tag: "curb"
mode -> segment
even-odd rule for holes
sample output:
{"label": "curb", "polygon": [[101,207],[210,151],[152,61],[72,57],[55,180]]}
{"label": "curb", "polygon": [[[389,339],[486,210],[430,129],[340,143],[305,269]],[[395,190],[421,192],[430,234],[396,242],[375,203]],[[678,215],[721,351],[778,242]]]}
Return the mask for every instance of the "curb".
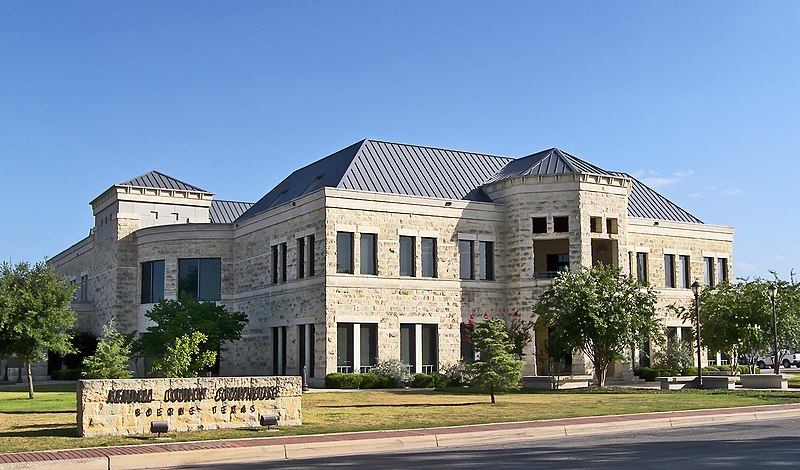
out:
{"label": "curb", "polygon": [[513,423],[497,423],[438,428],[374,431],[334,434],[192,442],[182,443],[19,453],[15,454],[0,454],[0,470],[57,468],[66,466],[90,470],[115,470],[157,468],[171,468],[189,465],[209,465],[242,462],[254,463],[316,457],[487,444],[525,440],[577,436],[639,430],[664,429],[793,418],[800,418],[800,404],[747,407],[575,418]]}

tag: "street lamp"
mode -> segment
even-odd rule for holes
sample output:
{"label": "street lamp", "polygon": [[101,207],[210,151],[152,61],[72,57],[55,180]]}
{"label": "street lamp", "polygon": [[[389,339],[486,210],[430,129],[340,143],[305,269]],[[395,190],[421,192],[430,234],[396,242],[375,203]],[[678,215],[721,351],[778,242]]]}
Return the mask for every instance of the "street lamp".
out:
{"label": "street lamp", "polygon": [[700,284],[696,279],[691,285],[691,289],[694,295],[695,311],[696,324],[697,360],[698,388],[703,389],[702,378],[701,351],[701,333],[699,311],[699,302]]}
{"label": "street lamp", "polygon": [[774,282],[767,287],[767,293],[771,303],[772,311],[773,341],[774,359],[773,363],[775,374],[779,374],[780,362],[780,356],[778,350],[778,337],[777,328],[776,305],[777,287]]}

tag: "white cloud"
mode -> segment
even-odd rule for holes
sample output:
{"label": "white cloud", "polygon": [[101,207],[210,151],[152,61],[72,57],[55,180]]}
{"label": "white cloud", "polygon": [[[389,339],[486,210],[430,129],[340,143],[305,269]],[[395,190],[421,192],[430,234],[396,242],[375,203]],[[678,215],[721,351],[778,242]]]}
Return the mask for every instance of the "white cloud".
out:
{"label": "white cloud", "polygon": [[704,195],[700,192],[693,192],[689,194],[689,197],[697,199],[698,198],[702,197]]}
{"label": "white cloud", "polygon": [[781,255],[775,255],[773,258],[774,261],[779,262],[783,262],[788,261],[788,258]]}
{"label": "white cloud", "polygon": [[736,187],[738,188],[734,188],[726,189],[721,191],[721,194],[725,196],[735,196],[744,194],[744,190],[741,190],[743,189]]}
{"label": "white cloud", "polygon": [[636,172],[641,176],[648,175],[642,179],[643,183],[651,187],[658,188],[668,186],[682,181],[694,175],[694,171],[691,169],[687,169],[689,170],[673,172],[672,176],[666,177],[656,176],[659,174],[652,170],[640,170]]}

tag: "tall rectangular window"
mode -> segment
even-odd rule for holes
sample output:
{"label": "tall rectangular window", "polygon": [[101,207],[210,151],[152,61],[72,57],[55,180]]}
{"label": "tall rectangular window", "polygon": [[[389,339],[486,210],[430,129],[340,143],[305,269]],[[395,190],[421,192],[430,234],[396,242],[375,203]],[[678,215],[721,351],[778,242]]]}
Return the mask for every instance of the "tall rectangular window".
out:
{"label": "tall rectangular window", "polygon": [[81,275],[80,288],[80,302],[85,303],[89,302],[88,295],[88,274]]}
{"label": "tall rectangular window", "polygon": [[337,232],[337,273],[345,273],[352,274],[354,273],[353,264],[354,249],[353,242],[354,240],[352,232]]}
{"label": "tall rectangular window", "polygon": [[272,328],[273,344],[273,375],[286,375],[286,327],[284,326]]}
{"label": "tall rectangular window", "polygon": [[141,304],[160,302],[164,297],[164,259],[155,261],[145,262],[141,264]]}
{"label": "tall rectangular window", "polygon": [[306,245],[307,263],[306,261],[307,271],[307,275],[310,277],[315,275],[315,237],[313,234],[306,237],[307,244]]}
{"label": "tall rectangular window", "polygon": [[664,257],[665,286],[665,287],[672,288],[676,287],[675,278],[675,256],[671,254],[665,254]]}
{"label": "tall rectangular window", "polygon": [[474,255],[473,250],[474,250],[472,241],[468,240],[459,240],[459,247],[460,271],[460,279],[474,279]]}
{"label": "tall rectangular window", "polygon": [[479,279],[484,280],[494,280],[494,243],[486,241],[479,241]]}
{"label": "tall rectangular window", "polygon": [[377,324],[360,324],[360,335],[359,340],[360,348],[359,355],[360,353],[359,373],[367,373],[377,364]]}
{"label": "tall rectangular window", "polygon": [[728,282],[728,263],[726,258],[717,258],[717,278],[721,284],[722,283]]}
{"label": "tall rectangular window", "polygon": [[641,252],[636,252],[636,259],[637,279],[640,284],[647,286],[648,284],[648,276],[647,257],[647,253]]}
{"label": "tall rectangular window", "polygon": [[400,255],[400,276],[416,276],[415,269],[415,237],[407,236],[400,236],[400,247],[399,251]]}
{"label": "tall rectangular window", "polygon": [[299,349],[298,354],[299,358],[298,367],[298,373],[302,375],[305,366],[307,377],[314,378],[315,332],[314,324],[304,324],[298,326],[298,341]]}
{"label": "tall rectangular window", "polygon": [[178,291],[179,297],[186,295],[202,301],[218,301],[221,297],[221,258],[195,258],[193,259],[178,259]]}
{"label": "tall rectangular window", "polygon": [[306,241],[305,238],[298,238],[296,241],[296,255],[297,275],[297,279],[301,279],[305,277],[306,270],[305,267],[306,262],[305,249],[305,245]]}
{"label": "tall rectangular window", "polygon": [[377,235],[365,233],[360,235],[360,273],[367,275],[377,275]]}
{"label": "tall rectangular window", "polygon": [[467,362],[471,362],[475,360],[475,352],[474,345],[469,335],[469,331],[466,323],[461,323],[460,326],[461,359]]}
{"label": "tall rectangular window", "polygon": [[714,264],[714,257],[703,257],[704,275],[704,282],[705,286],[709,288],[714,287],[715,283]]}
{"label": "tall rectangular window", "polygon": [[416,324],[401,324],[400,327],[400,361],[408,367],[409,371],[413,373],[416,369]]}
{"label": "tall rectangular window", "polygon": [[421,258],[422,268],[422,277],[437,277],[437,240],[434,238],[429,238],[423,237],[421,240],[421,248],[422,254]]}
{"label": "tall rectangular window", "polygon": [[679,284],[679,288],[689,288],[691,283],[690,260],[689,256],[683,255],[678,255],[678,274],[680,283]]}
{"label": "tall rectangular window", "polygon": [[272,246],[272,278],[273,284],[276,284],[286,282],[287,278],[287,256],[286,243],[281,243]]}
{"label": "tall rectangular window", "polygon": [[350,373],[354,372],[353,368],[354,360],[354,324],[350,323],[339,323],[337,326],[337,372],[342,373]]}
{"label": "tall rectangular window", "polygon": [[422,335],[422,373],[431,374],[438,370],[438,329],[436,324],[423,324],[421,333]]}

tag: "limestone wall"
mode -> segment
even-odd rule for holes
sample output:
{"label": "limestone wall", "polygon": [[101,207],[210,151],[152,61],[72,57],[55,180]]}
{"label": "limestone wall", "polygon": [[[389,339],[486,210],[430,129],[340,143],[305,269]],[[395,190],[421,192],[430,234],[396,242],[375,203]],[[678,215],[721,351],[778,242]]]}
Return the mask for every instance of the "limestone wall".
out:
{"label": "limestone wall", "polygon": [[237,377],[219,378],[79,380],[77,391],[77,420],[79,435],[85,437],[149,433],[152,421],[167,421],[170,432],[259,426],[259,415],[278,415],[278,425],[302,425],[301,402],[302,386],[300,377]]}

